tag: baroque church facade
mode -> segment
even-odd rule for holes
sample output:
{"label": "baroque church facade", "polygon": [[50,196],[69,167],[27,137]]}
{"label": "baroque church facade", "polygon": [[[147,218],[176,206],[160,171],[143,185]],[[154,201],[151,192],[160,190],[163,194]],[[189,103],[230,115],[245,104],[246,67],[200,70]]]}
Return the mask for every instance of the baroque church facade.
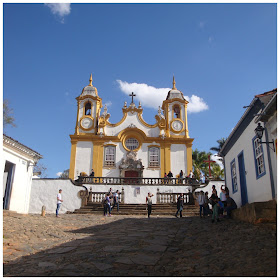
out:
{"label": "baroque church facade", "polygon": [[88,86],[84,87],[81,94],[76,98],[77,102],[77,116],[75,129],[75,133],[70,135],[71,141],[71,155],[69,177],[74,180],[83,172],[89,175],[93,169],[95,173],[95,177],[133,177],[156,178],[163,178],[165,173],[172,172],[175,177],[182,170],[186,176],[192,169],[192,143],[194,139],[189,137],[187,110],[188,101],[184,99],[183,93],[176,88],[174,76],[173,79],[173,87],[167,94],[166,99],[162,102],[162,106],[158,108],[158,113],[155,117],[155,124],[147,124],[143,118],[143,109],[140,103],[137,107],[133,100],[134,94],[131,94],[132,100],[129,106],[126,101],[122,109],[123,115],[121,120],[117,122],[112,122],[106,106],[102,109],[102,98],[98,96],[98,92],[92,83],[92,76],[91,74]]}

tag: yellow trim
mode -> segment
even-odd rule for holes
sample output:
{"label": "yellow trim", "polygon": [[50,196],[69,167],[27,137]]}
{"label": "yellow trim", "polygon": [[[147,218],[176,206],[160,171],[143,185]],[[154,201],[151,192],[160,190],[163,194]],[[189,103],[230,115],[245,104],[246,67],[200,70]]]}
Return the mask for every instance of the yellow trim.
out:
{"label": "yellow trim", "polygon": [[183,106],[185,107],[185,135],[188,139],[189,137],[188,122],[187,109],[187,105]]}
{"label": "yellow trim", "polygon": [[175,118],[178,119],[182,119],[181,106],[180,105],[175,103],[174,105],[173,103],[172,110],[172,119],[175,119],[174,116],[175,115],[174,111],[174,107],[178,106],[177,107],[179,108],[180,112],[179,113],[180,117],[179,118]]}
{"label": "yellow trim", "polygon": [[71,155],[70,160],[69,177],[70,179],[74,180],[75,176],[75,169],[76,155],[77,141],[71,141]]}
{"label": "yellow trim", "polygon": [[159,123],[158,122],[152,125],[149,124],[145,122],[142,116],[142,114],[138,113],[138,118],[141,123],[145,126],[150,128],[154,128],[158,126]]}
{"label": "yellow trim", "polygon": [[192,158],[192,145],[186,145],[187,149],[187,174],[189,174],[189,171],[193,169]]}
{"label": "yellow trim", "polygon": [[93,141],[93,154],[92,167],[95,173],[95,176],[98,177],[102,177],[103,159],[103,146],[102,142],[99,142]]}
{"label": "yellow trim", "polygon": [[77,117],[76,121],[75,134],[79,135],[79,117],[80,105],[80,101],[77,101]]}
{"label": "yellow trim", "polygon": [[122,144],[125,150],[127,151],[131,151],[131,150],[127,148],[125,144],[126,140],[131,139],[129,138],[133,138],[137,139],[137,140],[139,144],[138,148],[137,148],[132,151],[137,151],[141,148],[143,140],[144,139],[140,136],[141,135],[135,132],[128,132],[122,139]]}
{"label": "yellow trim", "polygon": [[[84,115],[80,120],[80,124],[79,125],[82,130],[87,131],[92,130],[94,127],[94,118],[92,116],[88,115]],[[91,127],[87,128],[84,128],[82,125],[82,120],[86,118],[88,118],[92,120],[92,124]]]}
{"label": "yellow trim", "polygon": [[164,177],[164,173],[168,173],[171,169],[171,158],[170,153],[171,143],[167,143],[163,142],[160,146],[160,154],[161,160],[160,158],[161,164],[161,177]]}
{"label": "yellow trim", "polygon": [[[184,129],[184,123],[181,119],[177,118],[173,119],[170,123],[170,128],[172,132],[177,134],[181,133]],[[172,125],[174,121],[178,121],[182,123],[182,129],[178,131],[173,129]]]}
{"label": "yellow trim", "polygon": [[85,100],[83,104],[83,116],[85,116],[86,114],[85,115],[86,111],[85,113],[85,107],[87,103],[90,103],[91,105],[91,115],[87,115],[88,116],[92,116],[93,110],[92,111],[93,107],[93,102],[90,100]]}
{"label": "yellow trim", "polygon": [[127,116],[127,112],[125,112],[121,120],[117,123],[113,124],[108,121],[107,120],[105,125],[107,125],[111,127],[115,127],[118,126],[124,122]]}

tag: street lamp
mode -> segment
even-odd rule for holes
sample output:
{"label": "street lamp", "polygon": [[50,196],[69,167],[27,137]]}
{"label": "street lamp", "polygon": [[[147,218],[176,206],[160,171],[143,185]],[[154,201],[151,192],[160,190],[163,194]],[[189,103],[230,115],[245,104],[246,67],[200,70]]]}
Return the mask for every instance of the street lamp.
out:
{"label": "street lamp", "polygon": [[262,127],[260,122],[259,121],[258,125],[255,130],[254,129],[256,135],[259,140],[259,143],[269,144],[272,143],[273,147],[273,151],[275,152],[274,142],[272,138],[272,142],[261,142],[262,136],[263,136],[264,128],[265,127]]}

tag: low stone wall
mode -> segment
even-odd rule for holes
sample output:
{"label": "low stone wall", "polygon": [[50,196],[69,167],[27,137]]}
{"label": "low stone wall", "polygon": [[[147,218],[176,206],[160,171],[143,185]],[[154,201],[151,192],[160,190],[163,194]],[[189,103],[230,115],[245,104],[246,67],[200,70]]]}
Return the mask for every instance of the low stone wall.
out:
{"label": "low stone wall", "polygon": [[255,224],[258,223],[272,223],[276,222],[276,207],[277,205],[275,200],[269,200],[271,201],[260,202],[256,202],[248,204],[245,205],[233,211],[232,212],[232,217],[235,219]]}
{"label": "low stone wall", "polygon": [[78,195],[78,191],[86,189],[84,187],[80,187],[73,184],[70,179],[33,179],[32,182],[30,198],[29,209],[28,213],[37,214],[41,213],[42,206],[46,206],[46,213],[55,213],[57,201],[57,196],[59,189],[62,189],[62,196],[63,202],[60,209],[60,213],[64,213],[68,211],[73,211],[81,207],[81,199]]}

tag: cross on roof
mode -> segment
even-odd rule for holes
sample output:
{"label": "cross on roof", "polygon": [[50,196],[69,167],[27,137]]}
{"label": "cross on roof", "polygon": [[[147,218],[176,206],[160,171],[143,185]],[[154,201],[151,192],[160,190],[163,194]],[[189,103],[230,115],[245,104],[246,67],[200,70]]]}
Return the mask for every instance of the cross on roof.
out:
{"label": "cross on roof", "polygon": [[132,98],[132,103],[135,103],[133,101],[133,97],[134,97],[137,95],[132,92],[129,96],[131,96]]}

